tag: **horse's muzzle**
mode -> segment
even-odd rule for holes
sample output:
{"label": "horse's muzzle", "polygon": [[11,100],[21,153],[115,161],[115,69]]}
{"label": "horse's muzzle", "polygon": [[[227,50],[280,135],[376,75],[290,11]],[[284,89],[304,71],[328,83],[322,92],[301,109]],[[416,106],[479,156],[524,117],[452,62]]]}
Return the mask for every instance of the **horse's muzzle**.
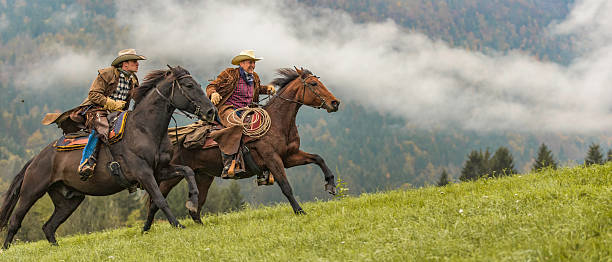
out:
{"label": "horse's muzzle", "polygon": [[327,105],[327,108],[326,108],[329,113],[338,111],[340,103],[340,101],[334,100],[332,101],[331,101],[330,105]]}
{"label": "horse's muzzle", "polygon": [[213,122],[215,119],[216,114],[217,116],[217,111],[215,107],[211,108],[206,112],[200,116],[200,119],[209,122]]}

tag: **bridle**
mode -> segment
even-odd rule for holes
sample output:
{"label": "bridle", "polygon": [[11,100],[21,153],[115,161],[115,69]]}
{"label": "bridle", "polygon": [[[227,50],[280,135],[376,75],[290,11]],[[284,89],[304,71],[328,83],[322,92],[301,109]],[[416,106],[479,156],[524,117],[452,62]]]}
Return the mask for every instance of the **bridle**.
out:
{"label": "bridle", "polygon": [[[157,93],[175,108],[185,115],[186,117],[197,120],[200,113],[201,107],[192,99],[187,95],[182,87],[178,81],[182,79],[187,77],[192,78],[191,74],[186,74],[181,76],[174,79],[172,83],[170,98],[164,96],[159,90],[157,85],[155,89]],[[174,95],[175,85],[181,94],[191,105],[195,107],[195,111],[193,114],[186,112],[178,107],[177,105],[173,103],[171,99]]]}
{"label": "bridle", "polygon": [[299,77],[303,85],[302,91],[302,101],[304,101],[306,88],[307,86],[313,94],[315,94],[316,97],[321,100],[321,104],[317,106],[308,105],[303,102],[296,100],[289,99],[281,96],[281,92],[275,96],[278,97],[286,101],[308,106],[318,109],[323,108],[323,106],[326,102],[326,100],[315,90],[313,86],[305,82],[308,78],[312,77],[319,78],[313,75],[311,75],[305,78],[305,79],[300,76]]}

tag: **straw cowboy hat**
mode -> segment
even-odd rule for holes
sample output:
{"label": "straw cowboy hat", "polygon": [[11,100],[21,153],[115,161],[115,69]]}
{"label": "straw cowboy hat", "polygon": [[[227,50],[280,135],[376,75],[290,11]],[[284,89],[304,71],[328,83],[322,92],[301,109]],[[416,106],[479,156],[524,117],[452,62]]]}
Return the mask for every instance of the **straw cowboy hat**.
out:
{"label": "straw cowboy hat", "polygon": [[250,60],[258,61],[263,59],[262,57],[256,58],[254,54],[254,50],[244,50],[240,52],[240,54],[234,57],[231,62],[234,65],[239,65],[241,61]]}
{"label": "straw cowboy hat", "polygon": [[116,66],[122,62],[132,60],[146,60],[146,57],[141,55],[137,55],[135,49],[126,49],[119,51],[117,59],[116,57],[111,64],[111,66]]}

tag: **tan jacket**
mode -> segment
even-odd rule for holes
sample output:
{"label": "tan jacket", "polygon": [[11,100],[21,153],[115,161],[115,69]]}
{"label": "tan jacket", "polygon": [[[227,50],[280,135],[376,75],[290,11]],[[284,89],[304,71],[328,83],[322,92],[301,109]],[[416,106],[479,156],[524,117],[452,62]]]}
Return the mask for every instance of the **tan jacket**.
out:
{"label": "tan jacket", "polygon": [[[217,104],[217,108],[225,104],[228,98],[233,94],[236,89],[238,81],[240,77],[240,73],[239,68],[228,68],[221,72],[218,76],[214,81],[210,82],[206,89],[206,93],[209,98],[215,92],[219,93],[222,97],[221,101]],[[267,88],[261,88],[260,79],[258,75],[254,71],[254,83],[253,102],[255,103],[259,102],[259,94],[267,94]]]}
{"label": "tan jacket", "polygon": [[[93,105],[104,106],[106,102],[107,97],[109,96],[116,90],[120,74],[118,69],[114,67],[108,67],[97,71],[98,75],[91,85],[87,98],[78,106],[80,107],[84,106]],[[131,90],[139,87],[138,80],[134,74],[136,81],[132,83]],[[127,99],[126,104],[124,109],[129,108],[130,101],[132,92],[130,92]]]}

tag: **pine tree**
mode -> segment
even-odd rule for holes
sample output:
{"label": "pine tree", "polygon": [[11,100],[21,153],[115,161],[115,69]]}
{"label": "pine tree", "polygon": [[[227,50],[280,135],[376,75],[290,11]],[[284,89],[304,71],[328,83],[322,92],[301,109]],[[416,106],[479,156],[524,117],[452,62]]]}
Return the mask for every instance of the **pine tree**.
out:
{"label": "pine tree", "polygon": [[588,165],[597,164],[603,164],[604,162],[603,154],[601,153],[600,146],[597,144],[593,143],[589,148],[589,150],[585,159],[585,165],[590,166]]}
{"label": "pine tree", "polygon": [[483,155],[483,152],[474,150],[468,155],[468,159],[465,164],[461,172],[461,176],[459,178],[461,181],[476,180],[482,176],[489,173],[489,157],[490,153],[489,154],[488,148]]}
{"label": "pine tree", "polygon": [[551,151],[550,151],[544,143],[542,143],[539,148],[538,153],[538,154],[532,168],[533,171],[538,171],[544,168],[549,167],[555,169],[557,168],[557,164],[555,161]]}
{"label": "pine tree", "polygon": [[607,154],[607,162],[612,162],[612,149],[610,149]]}
{"label": "pine tree", "polygon": [[449,178],[448,180],[448,175],[445,169],[444,168],[441,174],[440,179],[437,184],[439,186],[444,186],[450,183]]}
{"label": "pine tree", "polygon": [[495,177],[514,174],[518,172],[514,168],[513,158],[508,148],[504,147],[500,147],[494,154],[490,161],[491,171],[490,176],[495,176]]}
{"label": "pine tree", "polygon": [[234,180],[233,180],[226,190],[226,196],[228,200],[229,204],[227,208],[228,210],[226,211],[234,211],[239,210],[243,208],[245,202],[241,193],[240,192],[240,187],[238,183]]}

